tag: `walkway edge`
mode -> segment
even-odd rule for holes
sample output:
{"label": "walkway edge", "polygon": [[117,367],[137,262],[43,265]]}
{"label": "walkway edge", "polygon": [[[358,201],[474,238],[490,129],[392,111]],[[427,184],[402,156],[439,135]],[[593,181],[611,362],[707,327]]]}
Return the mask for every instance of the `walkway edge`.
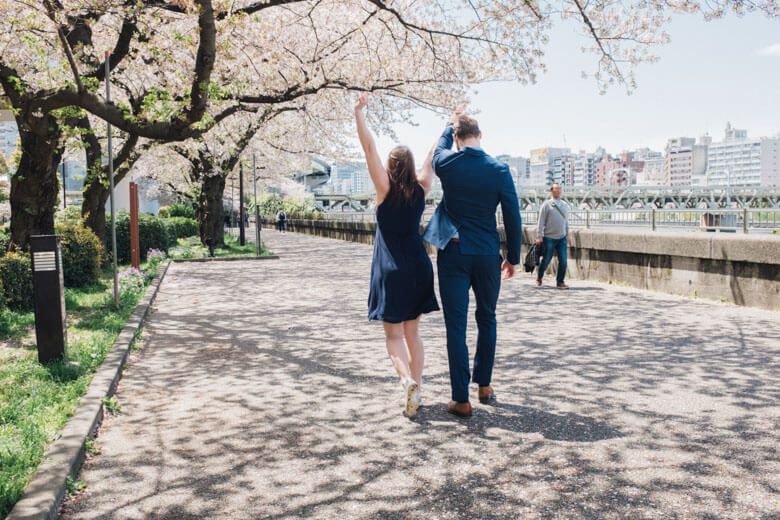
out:
{"label": "walkway edge", "polygon": [[85,457],[85,441],[94,434],[103,417],[103,398],[113,395],[121,377],[131,346],[144,323],[171,261],[162,264],[158,273],[142,299],[136,306],[124,328],[120,332],[102,364],[95,373],[86,394],[81,398],[74,414],[48,449],[44,459],[28,485],[22,497],[7,516],[6,520],[58,519],[60,513],[61,503],[65,495],[67,477],[77,477]]}

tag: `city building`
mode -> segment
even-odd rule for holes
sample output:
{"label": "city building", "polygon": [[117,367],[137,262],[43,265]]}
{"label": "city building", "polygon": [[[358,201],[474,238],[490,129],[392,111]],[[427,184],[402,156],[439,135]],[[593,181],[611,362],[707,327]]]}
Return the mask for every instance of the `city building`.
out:
{"label": "city building", "polygon": [[590,186],[596,184],[596,170],[597,158],[596,154],[588,153],[584,151],[581,151],[573,156],[572,185],[580,187],[583,186]]}
{"label": "city building", "polygon": [[522,186],[528,186],[530,183],[530,164],[529,159],[521,156],[497,155],[496,159],[507,164],[510,168],[517,190]]}
{"label": "city building", "polygon": [[634,159],[643,163],[643,167],[641,171],[637,172],[636,179],[636,185],[641,186],[660,186],[664,185],[664,165],[665,161],[663,152],[655,151],[648,148],[643,148],[633,151]]}
{"label": "city building", "polygon": [[339,194],[364,194],[374,192],[374,188],[369,175],[365,161],[336,161],[331,168],[331,177],[329,183],[330,187],[328,191]]}
{"label": "city building", "polygon": [[16,123],[11,111],[5,110],[0,110],[0,152],[3,156],[4,164],[11,164],[11,158],[17,147],[18,141],[18,133]]}
{"label": "city building", "polygon": [[730,123],[727,123],[723,142],[711,143],[708,148],[708,156],[706,173],[700,184],[710,186],[780,186],[780,136],[775,137],[749,138],[746,130],[733,128]]}
{"label": "city building", "polygon": [[555,177],[564,174],[564,168],[561,161],[556,168],[555,161],[565,155],[570,154],[570,148],[560,148],[546,147],[531,150],[530,154],[529,177],[529,184],[533,186],[548,186],[555,182],[561,182],[563,179]]}
{"label": "city building", "polygon": [[685,137],[672,138],[667,142],[664,167],[664,184],[671,186],[692,186],[694,178],[704,176],[707,166],[707,154],[708,146],[702,143],[697,144],[695,138]]}

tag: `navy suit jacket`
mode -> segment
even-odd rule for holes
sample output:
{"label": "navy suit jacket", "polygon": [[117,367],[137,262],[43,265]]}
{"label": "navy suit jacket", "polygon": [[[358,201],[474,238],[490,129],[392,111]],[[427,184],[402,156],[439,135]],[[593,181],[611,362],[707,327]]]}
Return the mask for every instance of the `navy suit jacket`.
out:
{"label": "navy suit jacket", "polygon": [[425,240],[440,249],[444,249],[457,232],[460,242],[460,252],[466,255],[482,255],[499,254],[500,240],[496,225],[496,208],[501,204],[507,245],[507,261],[515,265],[520,264],[521,220],[517,195],[509,167],[479,149],[467,147],[457,151],[452,150],[454,129],[447,126],[440,139],[433,156],[433,167],[442,184],[444,195],[424,235]]}

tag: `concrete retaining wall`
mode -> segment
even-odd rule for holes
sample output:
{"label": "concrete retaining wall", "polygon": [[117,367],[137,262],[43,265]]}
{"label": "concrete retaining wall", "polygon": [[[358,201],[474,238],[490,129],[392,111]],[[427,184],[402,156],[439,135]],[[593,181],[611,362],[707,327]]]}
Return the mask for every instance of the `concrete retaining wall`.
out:
{"label": "concrete retaining wall", "polygon": [[[741,305],[780,311],[780,237],[715,234],[692,232],[621,232],[586,229],[571,230],[569,238],[569,271],[571,278],[595,280],[663,292],[730,302]],[[376,225],[372,222],[350,222],[327,220],[288,220],[288,230],[319,236],[369,244],[373,243]],[[533,237],[533,229],[526,227],[523,231],[523,243],[529,244]]]}

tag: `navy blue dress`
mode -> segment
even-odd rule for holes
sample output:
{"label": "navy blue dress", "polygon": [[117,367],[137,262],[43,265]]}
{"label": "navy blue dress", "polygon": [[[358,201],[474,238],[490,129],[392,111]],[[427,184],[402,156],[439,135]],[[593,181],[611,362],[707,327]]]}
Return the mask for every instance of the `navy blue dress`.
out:
{"label": "navy blue dress", "polygon": [[434,291],[433,268],[419,231],[421,218],[425,205],[424,190],[418,185],[411,203],[386,199],[376,209],[377,226],[371,272],[371,282],[368,302],[369,312],[368,319],[396,323],[415,319],[422,314],[439,310]]}

